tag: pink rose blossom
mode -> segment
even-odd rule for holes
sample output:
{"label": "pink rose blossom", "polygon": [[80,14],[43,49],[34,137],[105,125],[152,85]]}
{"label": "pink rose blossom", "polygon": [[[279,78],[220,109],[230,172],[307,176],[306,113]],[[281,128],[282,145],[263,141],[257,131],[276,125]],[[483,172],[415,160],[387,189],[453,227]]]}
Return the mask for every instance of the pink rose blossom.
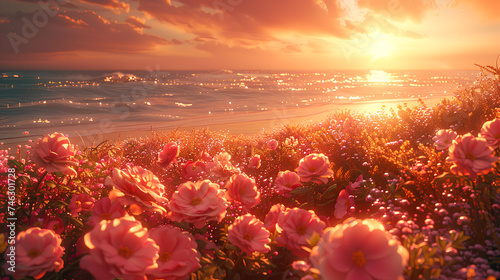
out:
{"label": "pink rose blossom", "polygon": [[228,231],[228,241],[239,248],[243,251],[250,255],[254,252],[266,253],[270,251],[269,242],[270,244],[270,232],[264,228],[264,224],[258,219],[254,216],[250,214],[246,214],[235,219],[234,223],[229,226]]}
{"label": "pink rose blossom", "polygon": [[278,146],[278,141],[274,139],[270,140],[267,143],[267,148],[272,150],[276,150]]}
{"label": "pink rose blossom", "polygon": [[32,277],[36,279],[42,278],[46,272],[55,270],[57,272],[63,268],[64,264],[62,257],[65,249],[61,246],[62,238],[52,230],[48,229],[42,229],[38,227],[32,227],[18,234],[15,241],[15,252],[11,252],[11,246],[7,246],[7,249],[4,254],[4,259],[8,261],[12,260],[10,255],[15,255],[13,261],[15,264],[15,273],[7,269],[12,266],[8,262],[3,265],[5,272],[13,276],[14,278],[19,279],[26,277]]}
{"label": "pink rose blossom", "polygon": [[183,177],[188,180],[198,180],[206,170],[206,166],[204,162],[200,161],[192,162],[194,161],[187,161],[183,166],[181,172]]}
{"label": "pink rose blossom", "polygon": [[157,164],[163,167],[163,168],[167,168],[173,163],[176,161],[176,157],[179,155],[180,150],[178,146],[175,142],[171,142],[167,144],[166,144],[161,152],[158,153],[158,157]]}
{"label": "pink rose blossom", "polygon": [[280,171],[275,181],[275,186],[278,193],[282,193],[286,195],[290,192],[294,190],[296,188],[301,186],[300,177],[297,173],[290,171],[286,170],[288,171]]}
{"label": "pink rose blossom", "polygon": [[207,180],[195,182],[187,182],[179,186],[177,191],[173,195],[170,202],[170,219],[179,222],[186,221],[194,224],[195,227],[200,228],[204,226],[205,222],[210,221],[217,221],[219,222],[225,217],[226,213],[227,203],[224,197],[224,192],[220,190],[219,185],[211,182]]}
{"label": "pink rose blossom", "polygon": [[94,205],[94,199],[87,194],[83,193],[82,193],[75,195],[71,198],[70,202],[69,207],[71,214],[73,217],[77,217],[79,212],[84,211],[90,211]]}
{"label": "pink rose blossom", "polygon": [[256,169],[260,168],[261,164],[261,156],[257,154],[258,155],[254,155],[250,160],[248,166],[248,168],[252,168]]}
{"label": "pink rose blossom", "polygon": [[66,175],[77,175],[77,172],[70,166],[78,166],[78,161],[74,158],[75,154],[75,151],[68,138],[60,133],[55,133],[50,135],[46,135],[42,138],[37,139],[31,150],[30,158],[31,158],[38,168],[44,168],[48,172],[55,172],[59,171]]}
{"label": "pink rose blossom", "polygon": [[169,225],[165,225],[149,230],[150,238],[154,240],[159,247],[159,257],[156,261],[158,267],[148,271],[148,274],[154,276],[154,279],[183,280],[189,278],[189,274],[201,267],[199,263],[201,256],[197,249],[197,244],[193,236],[187,232],[183,232],[178,228]]}
{"label": "pink rose blossom", "polygon": [[312,237],[314,233],[318,234],[321,236],[326,225],[312,210],[307,211],[307,210],[296,208],[289,209],[285,212],[280,213],[276,227],[277,231],[281,235],[276,240],[279,246],[283,246],[286,245],[293,255],[301,257],[308,257],[309,252],[303,249],[303,247],[310,247],[307,241]]}
{"label": "pink rose blossom", "polygon": [[260,199],[260,194],[255,183],[254,179],[250,178],[244,174],[240,174],[238,175],[233,175],[229,180],[226,185],[227,192],[226,193],[226,198],[230,201],[236,201],[240,202],[243,207],[251,208],[259,203]]}
{"label": "pink rose blossom", "polygon": [[361,174],[356,180],[354,183],[350,182],[349,183],[345,190],[346,190],[347,194],[352,195],[354,194],[355,190],[356,190],[361,186],[361,182],[363,182],[363,177]]}
{"label": "pink rose blossom", "polygon": [[479,136],[485,139],[488,145],[494,149],[498,148],[500,145],[500,119],[493,119],[495,120],[485,122],[483,125],[480,133]]}
{"label": "pink rose blossom", "polygon": [[463,136],[458,136],[453,142],[449,149],[449,155],[447,159],[447,162],[452,164],[450,171],[454,174],[462,176],[467,175],[474,179],[475,179],[477,175],[486,174],[492,170],[494,163],[499,159],[492,153],[494,152],[492,148],[488,146],[485,140],[481,138],[476,138],[469,133]]}
{"label": "pink rose blossom", "polygon": [[347,213],[351,206],[354,206],[354,200],[353,196],[348,194],[346,190],[342,190],[339,195],[336,202],[335,207],[334,214],[335,218],[340,219],[342,219]]}
{"label": "pink rose blossom", "polygon": [[64,223],[62,219],[58,217],[48,217],[47,220],[45,228],[53,230],[56,234],[60,234],[64,231],[65,227]]}
{"label": "pink rose blossom", "polygon": [[95,202],[94,206],[92,210],[92,215],[89,219],[92,226],[99,223],[103,220],[111,220],[123,217],[127,215],[120,202],[118,201],[112,201],[109,197],[105,197]]}
{"label": "pink rose blossom", "polygon": [[273,233],[276,231],[276,225],[278,221],[278,218],[281,213],[286,211],[288,209],[282,204],[276,204],[272,206],[270,210],[267,214],[264,221],[264,225],[266,229]]}
{"label": "pink rose blossom", "polygon": [[340,224],[333,228],[327,228],[324,233],[317,246],[313,248],[310,257],[313,266],[319,270],[323,279],[353,280],[364,279],[368,280],[385,279],[402,279],[403,274],[408,258],[408,253],[406,249],[400,245],[398,241],[385,231],[383,226],[380,222],[373,220],[349,220],[347,223]]}
{"label": "pink rose blossom", "polygon": [[85,243],[90,250],[90,254],[82,258],[80,262],[80,267],[88,271],[98,280],[107,280],[116,278],[131,279],[146,279],[145,274],[149,271],[156,268],[159,248],[154,241],[149,236],[147,229],[143,228],[140,222],[129,216],[109,221],[102,221],[91,231],[85,235]]}
{"label": "pink rose blossom", "polygon": [[437,130],[436,136],[433,137],[434,145],[436,149],[441,150],[446,149],[450,146],[452,145],[453,140],[457,137],[457,133],[450,129],[442,129],[438,131]]}
{"label": "pink rose blossom", "polygon": [[328,178],[332,177],[333,171],[329,167],[330,163],[327,157],[323,154],[317,154],[313,153],[305,157],[300,160],[299,165],[297,172],[303,182],[307,182],[311,181],[319,184],[323,183],[324,185],[328,180]]}
{"label": "pink rose blossom", "polygon": [[165,192],[164,187],[153,173],[141,167],[133,166],[135,167],[127,166],[127,169],[123,171],[115,168],[112,173],[112,178],[107,176],[105,183],[106,185],[110,185],[115,188],[109,196],[114,198],[114,197],[124,205],[131,205],[135,204],[152,211],[158,211],[165,215],[166,211],[161,205],[167,202],[167,199],[163,197]]}
{"label": "pink rose blossom", "polygon": [[233,165],[230,160],[231,160],[231,155],[225,152],[221,152],[213,158],[213,162],[207,164],[207,169],[210,169],[210,172],[214,175],[221,178],[225,178],[229,177],[234,174],[239,174],[240,170],[233,166]]}

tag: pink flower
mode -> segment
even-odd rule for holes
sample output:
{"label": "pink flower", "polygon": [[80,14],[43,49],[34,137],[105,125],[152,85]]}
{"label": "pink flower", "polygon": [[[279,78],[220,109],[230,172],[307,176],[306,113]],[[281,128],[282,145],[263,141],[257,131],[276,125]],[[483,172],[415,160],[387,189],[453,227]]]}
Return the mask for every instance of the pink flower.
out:
{"label": "pink flower", "polygon": [[254,252],[266,253],[270,251],[269,242],[270,244],[270,232],[264,228],[264,224],[258,219],[254,216],[250,214],[246,214],[235,219],[234,223],[229,226],[228,233],[228,241],[235,245],[243,251],[250,255]]}
{"label": "pink flower", "polygon": [[327,157],[323,154],[317,154],[313,153],[305,157],[300,160],[299,165],[297,172],[303,182],[307,182],[311,181],[317,183],[317,184],[326,183],[331,176],[332,178],[333,171],[329,167],[330,163]]}
{"label": "pink flower", "polygon": [[373,220],[349,220],[347,223],[340,224],[333,228],[327,228],[324,233],[317,246],[313,248],[310,257],[312,263],[320,272],[323,279],[353,280],[364,279],[370,280],[383,279],[402,279],[405,266],[408,259],[408,253],[405,248],[401,246],[397,240],[391,238],[391,235],[385,231],[383,226],[380,222]]}
{"label": "pink flower", "polygon": [[301,186],[300,177],[297,173],[290,171],[286,170],[288,171],[280,171],[275,181],[275,185],[276,189],[279,193],[287,194],[292,191],[296,188]]}
{"label": "pink flower", "polygon": [[[42,229],[38,227],[32,227],[18,234],[15,241],[15,251],[11,252],[12,246],[8,246],[4,254],[4,258],[7,262],[3,266],[6,273],[11,274],[14,278],[19,279],[26,277],[32,277],[36,279],[42,278],[46,272],[54,270],[57,272],[63,268],[64,263],[61,257],[64,253],[64,248],[60,246],[62,241],[59,235],[48,229]],[[8,269],[12,263],[16,264],[14,272]],[[10,265],[8,261],[13,261]]]}
{"label": "pink flower", "polygon": [[483,125],[480,133],[479,136],[485,139],[488,145],[494,149],[498,148],[500,145],[500,119],[493,119],[495,120],[485,122]]}
{"label": "pink flower", "polygon": [[188,279],[189,274],[201,267],[199,263],[201,255],[197,250],[197,243],[192,235],[177,228],[169,225],[165,225],[153,229],[149,231],[150,236],[156,243],[159,247],[159,258],[155,261],[159,267],[149,270],[148,274],[153,275],[157,279],[180,280]]}
{"label": "pink flower", "polygon": [[93,225],[100,223],[103,220],[111,220],[123,217],[127,215],[120,202],[118,201],[113,201],[108,197],[104,197],[96,202],[92,210],[92,215],[89,219],[90,223]]}
{"label": "pink flower", "polygon": [[348,194],[346,190],[342,190],[339,195],[336,201],[334,213],[334,216],[338,219],[340,219],[344,217],[347,213],[351,206],[354,206],[354,200],[353,196]]}
{"label": "pink flower", "polygon": [[217,221],[219,222],[225,217],[226,213],[227,203],[224,197],[224,192],[220,190],[219,185],[211,182],[207,180],[195,182],[187,182],[179,186],[177,191],[173,195],[170,202],[170,219],[180,222],[185,221],[193,223],[195,227],[200,228],[204,226],[205,222],[210,221]]}
{"label": "pink flower", "polygon": [[164,214],[166,211],[160,204],[166,203],[167,199],[163,197],[165,192],[164,187],[153,173],[141,167],[135,167],[127,166],[127,169],[123,171],[115,168],[112,172],[112,178],[107,176],[105,183],[106,185],[110,185],[115,188],[109,196],[114,198],[114,197],[124,205],[131,205],[135,204],[152,211],[157,211]]}
{"label": "pink flower", "polygon": [[266,229],[273,233],[276,231],[276,225],[278,221],[278,218],[281,213],[286,211],[288,209],[282,204],[276,204],[272,206],[270,210],[267,214],[264,221],[264,225]]}
{"label": "pink flower", "polygon": [[47,217],[47,222],[45,228],[53,230],[56,234],[60,234],[64,231],[65,227],[64,223],[62,219],[58,217]]}
{"label": "pink flower", "polygon": [[252,168],[256,169],[260,168],[261,164],[261,156],[257,154],[258,155],[254,155],[250,160],[249,165],[248,163],[248,168]]}
{"label": "pink flower", "polygon": [[221,178],[225,178],[229,177],[234,174],[238,174],[240,172],[237,168],[233,166],[230,160],[231,160],[231,155],[225,152],[221,152],[213,158],[213,162],[208,164],[207,163],[207,168],[210,169],[211,173],[216,176]]}
{"label": "pink flower", "polygon": [[179,155],[179,151],[180,151],[178,146],[175,142],[171,142],[167,144],[166,144],[161,152],[158,153],[158,157],[157,164],[165,168],[168,168],[172,163],[176,161],[176,157]]}
{"label": "pink flower", "polygon": [[492,169],[494,163],[499,159],[493,155],[493,149],[489,147],[484,139],[480,138],[476,138],[469,133],[463,136],[458,136],[453,142],[449,149],[449,155],[446,161],[453,164],[449,170],[454,174],[462,176],[466,175],[472,177],[470,178],[475,179],[477,175],[489,173]]}
{"label": "pink flower", "polygon": [[433,137],[434,145],[436,149],[440,150],[447,149],[450,145],[451,147],[453,140],[457,137],[457,133],[450,129],[442,129],[438,131],[437,130],[436,136]]}
{"label": "pink flower", "polygon": [[271,141],[270,139],[267,143],[267,148],[272,150],[276,150],[278,146],[278,144],[277,140],[273,139]]}
{"label": "pink flower", "polygon": [[71,198],[70,202],[69,207],[71,214],[73,217],[77,217],[79,212],[84,211],[90,211],[94,205],[94,199],[87,194],[83,193],[82,193],[75,195]]}
{"label": "pink flower", "polygon": [[195,161],[197,162],[189,161],[184,164],[182,169],[181,172],[184,178],[190,180],[198,180],[205,171],[206,167],[205,163],[201,161]]}
{"label": "pink flower", "polygon": [[226,185],[227,192],[226,193],[226,198],[230,201],[236,201],[240,202],[243,207],[249,208],[258,204],[260,200],[260,194],[255,183],[254,179],[250,178],[246,174],[242,174],[236,175],[235,173],[229,180]]}
{"label": "pink flower", "polygon": [[80,262],[80,267],[88,271],[98,280],[107,280],[116,278],[131,279],[146,279],[145,274],[149,271],[157,267],[156,261],[159,256],[158,254],[159,248],[149,236],[147,230],[143,228],[140,222],[129,216],[109,221],[102,221],[91,231],[85,235],[85,243],[90,250],[90,254],[82,258]]}
{"label": "pink flower", "polygon": [[363,177],[361,174],[356,180],[354,183],[350,182],[349,183],[345,190],[346,190],[347,194],[352,195],[353,195],[355,190],[356,190],[361,186],[361,182],[363,182]]}
{"label": "pink flower", "polygon": [[286,245],[293,255],[301,257],[308,257],[309,252],[303,249],[303,247],[310,247],[307,241],[312,237],[314,233],[318,234],[321,236],[326,225],[312,210],[307,211],[307,210],[296,208],[289,209],[285,212],[280,213],[276,227],[277,231],[281,235],[276,240],[279,246],[283,246]]}
{"label": "pink flower", "polygon": [[70,143],[69,139],[60,133],[55,133],[50,135],[46,135],[42,138],[37,139],[31,151],[30,157],[37,166],[39,168],[44,168],[48,172],[55,172],[59,171],[66,175],[77,175],[77,172],[70,166],[78,166],[78,161],[74,158],[75,154],[74,148]]}

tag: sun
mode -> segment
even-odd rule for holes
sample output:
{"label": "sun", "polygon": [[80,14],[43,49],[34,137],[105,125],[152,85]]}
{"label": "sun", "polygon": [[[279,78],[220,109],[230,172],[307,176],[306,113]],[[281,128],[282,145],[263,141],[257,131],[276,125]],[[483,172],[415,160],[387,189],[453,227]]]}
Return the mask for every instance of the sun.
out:
{"label": "sun", "polygon": [[392,42],[391,44],[391,39],[388,38],[384,36],[384,37],[378,39],[373,41],[373,42],[368,48],[368,53],[367,53],[370,57],[370,63],[371,63],[375,62],[381,58],[388,57],[391,55],[394,49]]}

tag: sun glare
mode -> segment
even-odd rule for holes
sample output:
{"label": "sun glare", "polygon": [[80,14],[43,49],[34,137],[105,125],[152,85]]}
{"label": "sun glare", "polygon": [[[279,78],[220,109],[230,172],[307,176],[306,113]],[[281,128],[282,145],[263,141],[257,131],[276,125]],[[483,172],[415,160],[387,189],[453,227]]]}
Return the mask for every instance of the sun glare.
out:
{"label": "sun glare", "polygon": [[391,81],[391,76],[390,74],[385,72],[386,71],[378,70],[370,70],[370,74],[367,74],[367,81],[371,83],[387,83]]}

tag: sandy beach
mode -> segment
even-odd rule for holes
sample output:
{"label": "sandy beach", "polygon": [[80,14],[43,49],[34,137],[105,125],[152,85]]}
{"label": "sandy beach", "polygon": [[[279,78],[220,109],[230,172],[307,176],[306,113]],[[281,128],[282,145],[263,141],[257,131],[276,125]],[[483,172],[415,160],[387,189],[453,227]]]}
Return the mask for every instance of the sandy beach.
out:
{"label": "sandy beach", "polygon": [[[60,132],[68,135],[72,143],[82,148],[95,145],[105,140],[111,140],[144,137],[150,136],[152,132],[159,133],[166,132],[176,129],[187,130],[208,128],[213,131],[223,131],[231,134],[256,135],[263,132],[268,132],[275,128],[285,124],[294,125],[316,123],[323,121],[330,115],[336,112],[348,110],[361,113],[376,113],[383,109],[388,113],[391,108],[396,109],[398,105],[405,103],[409,106],[420,106],[418,99],[391,99],[387,100],[361,101],[346,103],[333,103],[326,105],[285,109],[254,112],[227,113],[218,115],[209,115],[205,117],[191,118],[161,123],[157,122],[149,124],[143,123],[132,123],[125,125],[119,125],[112,122],[77,127],[68,132],[68,127],[55,127],[50,131],[30,131],[29,135],[24,135],[3,141],[2,149],[10,149],[15,151],[20,144],[22,153],[26,152],[25,146],[30,144],[29,140],[34,140],[48,133]],[[424,100],[425,106],[432,106],[438,103],[443,98],[429,98]]]}

